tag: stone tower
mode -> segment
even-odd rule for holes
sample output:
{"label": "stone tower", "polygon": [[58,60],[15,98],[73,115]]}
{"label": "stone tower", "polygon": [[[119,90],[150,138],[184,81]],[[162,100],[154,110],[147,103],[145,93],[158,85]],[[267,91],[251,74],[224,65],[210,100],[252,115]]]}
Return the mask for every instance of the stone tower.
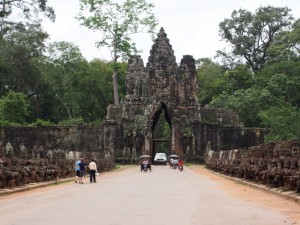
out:
{"label": "stone tower", "polygon": [[191,55],[184,55],[178,67],[172,46],[163,28],[161,28],[152,46],[146,67],[145,68],[142,58],[136,55],[130,57],[128,61],[128,68],[126,76],[126,86],[127,90],[126,95],[119,106],[111,105],[108,108],[108,112],[106,120],[104,124],[104,148],[109,151],[113,151],[117,158],[126,155],[131,155],[132,151],[137,155],[148,154],[153,157],[157,151],[154,147],[156,142],[162,140],[155,140],[153,133],[158,119],[162,112],[164,112],[165,118],[171,130],[171,134],[168,140],[169,146],[168,153],[181,155],[193,160],[202,160],[207,144],[213,149],[218,150],[225,147],[232,148],[241,145],[240,136],[242,132],[237,115],[230,111],[222,109],[201,108],[197,99],[197,91],[198,91],[195,61]]}

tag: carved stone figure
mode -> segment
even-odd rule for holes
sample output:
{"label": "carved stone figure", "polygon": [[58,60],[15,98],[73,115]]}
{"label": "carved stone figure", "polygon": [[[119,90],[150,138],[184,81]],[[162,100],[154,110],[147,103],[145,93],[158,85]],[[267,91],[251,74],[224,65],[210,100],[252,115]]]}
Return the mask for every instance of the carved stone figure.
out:
{"label": "carved stone figure", "polygon": [[34,146],[32,150],[32,159],[36,159],[40,158],[39,154],[39,150],[37,145],[34,145]]}
{"label": "carved stone figure", "polygon": [[47,158],[47,152],[42,145],[40,147],[39,145],[38,152],[39,154],[38,155],[39,159],[43,159]]}
{"label": "carved stone figure", "polygon": [[21,144],[20,147],[20,155],[21,159],[27,159],[28,157],[28,151],[24,144]]}
{"label": "carved stone figure", "polygon": [[12,143],[8,142],[5,148],[5,156],[10,158],[13,157],[14,153],[14,149],[11,144]]}

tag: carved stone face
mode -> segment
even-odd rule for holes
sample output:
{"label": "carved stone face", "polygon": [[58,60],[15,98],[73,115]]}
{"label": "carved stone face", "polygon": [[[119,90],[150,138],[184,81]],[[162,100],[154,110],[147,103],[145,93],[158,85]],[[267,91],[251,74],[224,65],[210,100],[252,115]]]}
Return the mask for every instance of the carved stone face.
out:
{"label": "carved stone face", "polygon": [[283,148],[284,149],[281,149],[279,153],[279,157],[280,159],[284,159],[287,155],[287,150]]}
{"label": "carved stone face", "polygon": [[300,144],[298,143],[294,143],[292,147],[292,156],[297,157],[299,155],[300,149]]}
{"label": "carved stone face", "polygon": [[275,148],[274,150],[274,154],[272,155],[276,158],[280,156],[279,155],[280,151],[279,148]]}

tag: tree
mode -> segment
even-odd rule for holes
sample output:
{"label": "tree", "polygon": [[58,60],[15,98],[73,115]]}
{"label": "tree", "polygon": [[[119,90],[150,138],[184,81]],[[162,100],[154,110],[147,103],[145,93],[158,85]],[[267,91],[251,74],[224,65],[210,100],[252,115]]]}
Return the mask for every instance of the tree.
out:
{"label": "tree", "polygon": [[241,121],[247,126],[262,126],[262,120],[258,113],[265,111],[272,107],[282,107],[286,105],[290,105],[293,107],[299,108],[300,104],[300,79],[299,75],[300,71],[300,63],[297,61],[286,60],[286,61],[279,62],[267,65],[260,71],[258,76],[255,76],[251,79],[243,79],[250,76],[246,71],[236,69],[227,73],[224,77],[224,89],[222,93],[214,95],[210,105],[215,107],[228,108],[234,110],[239,116]]}
{"label": "tree", "polygon": [[40,115],[40,103],[47,88],[41,75],[41,71],[37,67],[44,54],[45,46],[45,41],[49,36],[41,28],[40,24],[27,24],[23,27],[20,26],[18,30],[10,30],[6,35],[5,39],[0,40],[0,85],[1,87],[0,96],[6,95],[10,89],[15,92],[21,92],[25,94],[30,105],[30,115],[26,118],[30,120],[35,120],[35,117]]}
{"label": "tree", "polygon": [[259,113],[259,115],[265,126],[271,130],[266,137],[266,141],[281,141],[293,138],[300,138],[300,113],[299,108],[286,103],[278,106],[274,106],[267,109]]}
{"label": "tree", "polygon": [[[13,27],[17,28],[24,25],[24,21],[22,21],[19,17],[19,21],[15,21],[10,18],[16,16],[17,12],[21,12],[26,21],[31,20],[34,18],[36,19],[38,14],[42,13],[46,15],[45,16],[53,21],[55,20],[55,15],[54,11],[52,7],[47,6],[47,0],[27,0],[29,1],[23,0],[0,0],[0,40],[3,39],[4,35]],[[11,15],[14,13],[14,16]]]}
{"label": "tree", "polygon": [[292,28],[291,30],[286,30],[281,32],[277,35],[275,36],[274,43],[268,50],[268,54],[272,57],[273,61],[277,61],[276,62],[288,59],[293,60],[297,60],[300,55],[300,19],[299,19],[293,23]]}
{"label": "tree", "polygon": [[102,47],[106,46],[111,48],[113,65],[113,73],[112,77],[113,81],[113,85],[114,101],[115,105],[119,105],[119,100],[116,68],[115,67],[117,60],[121,55],[124,60],[132,53],[136,53],[137,51],[135,44],[132,39],[132,35],[145,31],[152,34],[157,24],[157,21],[152,11],[154,4],[148,3],[144,0],[125,0],[119,3],[121,1],[105,0],[80,0],[80,4],[81,10],[77,19],[85,26],[91,29],[101,31],[103,35],[101,40],[97,43],[97,47]]}
{"label": "tree", "polygon": [[222,93],[224,84],[223,76],[225,72],[224,67],[212,61],[211,59],[207,58],[201,58],[196,61],[197,69],[197,77],[199,89],[198,95],[199,101],[202,106],[209,104],[213,97],[221,93]]}
{"label": "tree", "polygon": [[26,96],[22,93],[18,93],[11,91],[9,91],[7,95],[1,98],[0,99],[0,120],[7,121],[13,123],[24,123],[27,115],[28,115],[28,103],[26,100]]}
{"label": "tree", "polygon": [[[48,48],[48,52],[49,56],[47,60],[51,64],[42,65],[41,70],[44,74],[44,77],[49,85],[55,97],[58,102],[54,102],[55,105],[58,105],[62,107],[54,107],[57,114],[56,117],[58,120],[73,119],[80,116],[78,102],[81,97],[82,93],[77,90],[81,85],[82,79],[88,76],[88,72],[85,70],[88,66],[86,61],[82,55],[79,48],[73,44],[68,42],[55,42],[50,44]],[[61,112],[67,112],[67,117],[64,117],[64,113]]]}
{"label": "tree", "polygon": [[241,9],[238,11],[234,10],[231,16],[231,19],[226,19],[219,24],[220,30],[220,36],[228,42],[232,48],[231,55],[238,57],[242,57],[251,68],[254,73],[257,73],[268,62],[272,60],[268,54],[268,50],[274,42],[275,35],[283,31],[290,28],[291,23],[292,25],[293,17],[288,13],[292,10],[286,7],[275,7],[270,6],[258,8],[254,14],[246,10]]}

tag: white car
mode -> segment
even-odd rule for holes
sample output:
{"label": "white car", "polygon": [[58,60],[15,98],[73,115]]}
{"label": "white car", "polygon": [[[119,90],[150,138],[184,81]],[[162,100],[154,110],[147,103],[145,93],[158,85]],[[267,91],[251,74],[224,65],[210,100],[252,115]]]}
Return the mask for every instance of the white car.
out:
{"label": "white car", "polygon": [[155,157],[154,158],[154,164],[162,164],[166,165],[167,161],[167,157],[165,153],[156,153]]}

